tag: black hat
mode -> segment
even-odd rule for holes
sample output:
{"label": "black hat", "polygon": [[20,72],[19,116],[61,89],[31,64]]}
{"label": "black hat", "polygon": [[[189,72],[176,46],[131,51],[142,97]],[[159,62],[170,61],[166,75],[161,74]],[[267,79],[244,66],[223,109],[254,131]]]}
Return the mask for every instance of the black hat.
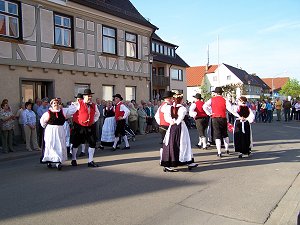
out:
{"label": "black hat", "polygon": [[200,93],[196,93],[195,97],[194,95],[193,97],[197,99],[203,99]]}
{"label": "black hat", "polygon": [[122,101],[123,99],[121,95],[120,94],[116,94],[112,96],[113,98],[117,97],[118,98]]}
{"label": "black hat", "polygon": [[165,91],[164,95],[162,96],[163,100],[165,98],[169,98],[174,97],[172,96],[176,94],[177,93],[170,91]]}
{"label": "black hat", "polygon": [[78,92],[77,96],[74,97],[77,98],[83,99],[83,94],[79,93]]}
{"label": "black hat", "polygon": [[90,95],[95,94],[91,92],[91,89],[85,89],[83,94],[81,95]]}
{"label": "black hat", "polygon": [[220,87],[216,87],[214,91],[212,91],[219,94],[223,93],[223,89]]}

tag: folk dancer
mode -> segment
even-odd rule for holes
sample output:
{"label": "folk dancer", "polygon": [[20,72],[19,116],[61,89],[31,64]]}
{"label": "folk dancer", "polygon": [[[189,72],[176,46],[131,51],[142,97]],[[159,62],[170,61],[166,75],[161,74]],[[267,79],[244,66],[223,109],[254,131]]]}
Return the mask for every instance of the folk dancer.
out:
{"label": "folk dancer", "polygon": [[227,124],[226,111],[227,110],[234,115],[238,117],[239,117],[237,113],[233,112],[230,102],[223,97],[222,96],[223,91],[221,87],[216,87],[214,91],[213,91],[215,95],[210,99],[203,105],[203,109],[206,113],[206,114],[211,116],[212,120],[213,134],[218,153],[217,156],[221,158],[222,157],[221,148],[221,139],[223,139],[225,148],[225,150],[229,155],[229,140],[227,128]]}
{"label": "folk dancer", "polygon": [[208,126],[209,118],[208,116],[203,109],[204,102],[202,97],[200,93],[198,93],[194,96],[193,97],[195,98],[195,102],[191,104],[189,111],[189,115],[195,119],[196,125],[197,130],[199,135],[199,140],[197,145],[195,145],[199,148],[207,149],[206,130]]}
{"label": "folk dancer", "polygon": [[250,156],[251,152],[251,148],[253,147],[252,135],[251,126],[250,124],[254,121],[255,117],[255,116],[252,111],[247,105],[247,98],[243,96],[241,96],[238,100],[238,106],[236,110],[236,111],[239,116],[235,121],[234,125],[233,136],[233,140],[234,144],[235,152],[239,152],[239,156],[237,157],[242,158],[244,154]]}
{"label": "folk dancer", "polygon": [[171,91],[166,91],[162,97],[164,100],[159,107],[155,115],[155,119],[157,123],[159,126],[159,132],[161,135],[161,144],[162,144],[167,130],[170,124],[165,120],[164,115],[167,112],[166,109],[168,105],[171,106],[173,102],[173,96],[175,93]]}
{"label": "folk dancer", "polygon": [[76,155],[78,150],[78,146],[82,143],[86,142],[89,144],[88,153],[89,154],[88,161],[88,167],[99,167],[93,160],[96,144],[96,125],[95,123],[98,119],[100,114],[97,107],[92,101],[92,96],[93,94],[90,89],[85,89],[83,95],[83,100],[79,99],[77,103],[73,103],[77,106],[78,113],[78,117],[73,117],[73,121],[77,124],[74,128],[73,133],[73,140],[72,157],[71,166],[77,166]]}
{"label": "folk dancer", "polygon": [[125,131],[126,120],[130,113],[130,111],[122,102],[123,99],[121,95],[119,94],[117,94],[113,96],[115,103],[115,115],[116,123],[115,138],[113,146],[113,150],[114,152],[117,148],[117,144],[122,136],[125,143],[125,147],[122,149],[130,149],[129,143]]}
{"label": "folk dancer", "polygon": [[161,160],[160,164],[164,167],[163,172],[177,172],[177,170],[173,168],[182,165],[187,165],[189,170],[199,165],[195,164],[191,147],[191,143],[188,129],[184,121],[184,118],[187,113],[187,109],[182,104],[183,98],[183,94],[174,94],[174,106],[168,105],[166,106],[165,119],[170,125],[167,131],[163,141],[163,147],[161,155]]}
{"label": "folk dancer", "polygon": [[59,100],[56,98],[50,101],[50,107],[47,112],[44,113],[40,119],[40,123],[44,130],[44,141],[45,145],[44,152],[42,160],[43,163],[47,163],[48,168],[52,168],[52,163],[54,163],[58,170],[61,170],[63,164],[67,159],[66,135],[64,127],[65,120],[77,111],[76,107],[60,108],[59,104]]}
{"label": "folk dancer", "polygon": [[102,129],[101,140],[101,144],[99,147],[100,149],[104,149],[104,146],[113,146],[114,141],[115,139],[116,121],[115,117],[115,113],[112,101],[107,101],[107,104],[105,108],[104,109],[104,123]]}

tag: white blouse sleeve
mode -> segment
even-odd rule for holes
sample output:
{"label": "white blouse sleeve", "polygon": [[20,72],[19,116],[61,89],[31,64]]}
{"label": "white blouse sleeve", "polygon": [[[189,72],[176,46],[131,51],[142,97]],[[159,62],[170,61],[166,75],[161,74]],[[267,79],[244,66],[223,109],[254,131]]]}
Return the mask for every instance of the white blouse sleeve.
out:
{"label": "white blouse sleeve", "polygon": [[43,128],[45,128],[49,120],[50,116],[48,111],[44,113],[40,119],[40,123]]}
{"label": "white blouse sleeve", "polygon": [[178,125],[183,121],[185,116],[187,112],[187,109],[183,106],[181,106],[178,111],[178,117],[175,121],[176,124]]}
{"label": "white blouse sleeve", "polygon": [[63,109],[63,113],[66,119],[71,117],[77,110],[77,106],[73,105],[71,105],[67,108],[63,108],[62,111]]}
{"label": "white blouse sleeve", "polygon": [[196,117],[197,113],[196,111],[195,113],[196,105],[195,103],[192,103],[189,110],[189,115],[194,118]]}
{"label": "white blouse sleeve", "polygon": [[255,116],[251,109],[249,107],[249,115],[246,119],[249,123],[253,123],[255,119]]}

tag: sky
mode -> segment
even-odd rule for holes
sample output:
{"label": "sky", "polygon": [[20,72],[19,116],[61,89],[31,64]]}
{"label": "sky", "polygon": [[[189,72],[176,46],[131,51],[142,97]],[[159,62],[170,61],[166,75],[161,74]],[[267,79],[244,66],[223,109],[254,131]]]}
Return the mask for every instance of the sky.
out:
{"label": "sky", "polygon": [[261,78],[268,77],[288,77],[295,78],[300,82],[300,0],[184,0],[131,0],[132,3],[141,14],[153,24],[160,29],[155,32],[165,41],[179,46],[176,52],[190,66],[199,66],[207,64],[209,54],[209,64],[214,65],[224,63],[244,70],[250,74],[255,73]]}

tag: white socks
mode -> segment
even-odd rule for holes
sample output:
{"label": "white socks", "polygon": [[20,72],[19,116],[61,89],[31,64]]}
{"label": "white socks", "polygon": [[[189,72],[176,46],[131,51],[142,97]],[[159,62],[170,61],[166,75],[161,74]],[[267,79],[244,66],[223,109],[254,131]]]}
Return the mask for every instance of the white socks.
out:
{"label": "white socks", "polygon": [[86,145],[87,144],[81,144],[81,152],[84,153],[85,153]]}
{"label": "white socks", "polygon": [[127,135],[123,136],[123,139],[125,143],[126,148],[127,147],[129,147],[129,144],[127,136],[125,136]]}
{"label": "white socks", "polygon": [[113,148],[117,148],[116,147],[119,140],[119,137],[115,137],[114,144],[113,143]]}
{"label": "white socks", "polygon": [[72,160],[76,160],[76,156],[78,149],[79,148],[72,148]]}
{"label": "white socks", "polygon": [[227,151],[229,146],[229,137],[225,137],[227,138],[223,138],[225,149],[225,151]]}
{"label": "white socks", "polygon": [[202,137],[201,140],[202,138],[202,148],[206,148],[207,146],[206,137]]}
{"label": "white socks", "polygon": [[215,139],[216,146],[218,151],[218,154],[221,154],[221,139]]}
{"label": "white socks", "polygon": [[200,136],[199,139],[198,146],[201,146],[202,140],[202,138]]}
{"label": "white socks", "polygon": [[89,163],[93,161],[94,151],[95,153],[95,148],[90,148],[89,146],[88,150],[89,156],[89,160],[88,161]]}

